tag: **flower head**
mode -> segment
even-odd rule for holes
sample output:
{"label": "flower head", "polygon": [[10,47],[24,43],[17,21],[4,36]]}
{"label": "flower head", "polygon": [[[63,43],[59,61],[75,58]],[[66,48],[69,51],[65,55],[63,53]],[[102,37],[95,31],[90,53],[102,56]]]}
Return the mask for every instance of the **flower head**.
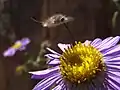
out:
{"label": "flower head", "polygon": [[86,40],[84,43],[78,42],[76,42],[74,46],[69,44],[58,44],[58,46],[63,52],[64,53],[60,54],[54,51],[49,48],[46,48],[53,54],[48,54],[45,56],[49,58],[49,60],[47,62],[47,64],[51,67],[43,71],[28,72],[32,74],[32,78],[39,79],[44,79],[38,83],[34,88],[33,90],[47,90],[51,88],[53,89],[51,90],[119,90],[120,88],[120,45],[117,45],[118,42],[120,38],[119,36],[115,36],[117,37],[109,37],[103,40],[99,39],[101,38],[94,39],[96,40],[90,41]]}
{"label": "flower head", "polygon": [[24,38],[20,40],[17,40],[15,43],[15,44],[10,47],[6,50],[4,51],[3,56],[5,57],[9,56],[13,56],[16,52],[18,50],[20,50],[21,51],[26,49],[26,44],[27,46],[30,42],[30,39],[28,38]]}

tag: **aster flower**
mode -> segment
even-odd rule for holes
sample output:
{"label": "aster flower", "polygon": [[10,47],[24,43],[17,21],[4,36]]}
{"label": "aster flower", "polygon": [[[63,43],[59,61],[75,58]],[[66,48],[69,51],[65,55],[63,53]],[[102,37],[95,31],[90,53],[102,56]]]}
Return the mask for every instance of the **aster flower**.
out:
{"label": "aster flower", "polygon": [[120,39],[120,38],[119,36],[114,37],[109,37],[103,40],[99,39],[101,38],[96,38],[95,40],[91,41],[86,40],[84,43],[78,42],[76,42],[74,46],[70,44],[58,44],[58,46],[63,52],[64,53],[60,54],[56,52],[49,48],[46,48],[53,54],[47,54],[44,56],[48,57],[48,59],[47,64],[51,67],[45,70],[38,71],[32,72],[28,72],[32,74],[32,78],[37,79],[43,79],[35,86],[33,90],[119,90],[120,88],[120,45],[116,43],[118,43]]}
{"label": "aster flower", "polygon": [[10,47],[6,50],[4,51],[3,55],[4,57],[11,56],[15,55],[16,51],[19,51],[17,50],[21,51],[26,49],[26,44],[27,46],[30,42],[30,39],[28,38],[24,38],[20,40],[17,40],[15,43],[15,44]]}

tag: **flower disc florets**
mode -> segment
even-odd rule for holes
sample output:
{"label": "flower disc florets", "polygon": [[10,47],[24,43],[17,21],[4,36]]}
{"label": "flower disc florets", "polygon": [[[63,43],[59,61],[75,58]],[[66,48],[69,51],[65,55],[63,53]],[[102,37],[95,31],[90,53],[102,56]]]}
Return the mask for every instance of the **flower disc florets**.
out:
{"label": "flower disc florets", "polygon": [[60,64],[60,70],[63,77],[71,82],[76,83],[74,82],[79,83],[81,83],[82,82],[91,80],[91,78],[95,77],[97,73],[102,71],[104,70],[104,66],[102,53],[101,53],[95,48],[89,44],[86,45],[81,43],[82,42],[77,42],[75,46],[72,46],[63,52],[63,53],[60,58],[61,63]]}

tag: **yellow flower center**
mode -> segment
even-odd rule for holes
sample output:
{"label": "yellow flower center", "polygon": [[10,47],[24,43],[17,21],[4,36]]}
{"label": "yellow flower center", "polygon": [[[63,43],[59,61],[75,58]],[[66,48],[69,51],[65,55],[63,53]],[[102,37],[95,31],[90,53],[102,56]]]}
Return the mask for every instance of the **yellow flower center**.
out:
{"label": "yellow flower center", "polygon": [[20,42],[16,42],[12,47],[12,48],[17,49],[21,47],[22,45],[22,43]]}
{"label": "yellow flower center", "polygon": [[72,82],[80,83],[82,82],[91,80],[91,78],[95,77],[97,73],[102,71],[106,68],[104,66],[102,53],[100,52],[95,48],[89,44],[86,45],[81,43],[82,42],[77,42],[75,46],[71,46],[71,48],[69,48],[63,52],[63,53],[60,58],[61,63],[60,64],[60,69],[61,73],[65,79],[66,79]]}

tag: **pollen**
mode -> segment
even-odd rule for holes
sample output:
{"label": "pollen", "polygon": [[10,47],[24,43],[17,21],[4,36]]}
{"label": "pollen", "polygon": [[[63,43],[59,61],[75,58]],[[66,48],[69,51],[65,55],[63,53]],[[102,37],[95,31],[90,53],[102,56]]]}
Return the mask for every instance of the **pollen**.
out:
{"label": "pollen", "polygon": [[102,53],[97,50],[96,48],[89,44],[86,45],[80,42],[77,43],[73,46],[69,47],[71,48],[66,49],[60,57],[60,62],[61,60],[60,67],[60,71],[63,77],[64,78],[68,80],[73,83],[81,83],[86,81],[90,81],[93,78],[100,72],[105,70],[105,65],[104,65]]}

